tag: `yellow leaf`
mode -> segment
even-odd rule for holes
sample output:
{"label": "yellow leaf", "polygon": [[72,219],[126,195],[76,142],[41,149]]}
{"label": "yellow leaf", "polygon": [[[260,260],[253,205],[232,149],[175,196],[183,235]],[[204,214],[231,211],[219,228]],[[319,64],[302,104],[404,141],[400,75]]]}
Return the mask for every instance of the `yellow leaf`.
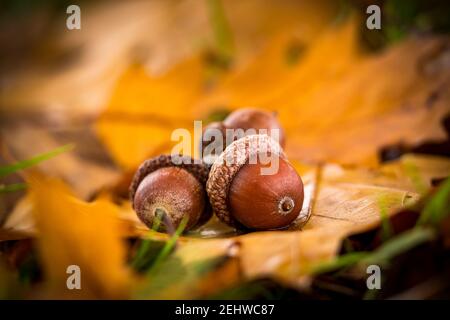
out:
{"label": "yellow leaf", "polygon": [[205,88],[204,68],[201,57],[196,56],[181,63],[166,73],[158,77],[152,76],[141,66],[132,66],[120,79],[108,106],[96,123],[96,128],[99,136],[108,148],[116,161],[125,168],[132,168],[148,157],[160,153],[168,152],[175,143],[170,141],[172,131],[178,128],[192,130],[194,117],[190,107]]}
{"label": "yellow leaf", "polygon": [[[39,253],[44,269],[44,275],[47,282],[50,297],[67,298],[122,298],[126,297],[131,278],[128,270],[125,265],[125,251],[124,244],[121,239],[121,227],[117,209],[114,205],[106,201],[99,201],[92,203],[86,203],[74,197],[68,187],[61,182],[39,175],[33,175],[28,178],[33,205],[33,211],[39,235],[38,240]],[[81,273],[81,290],[68,290],[66,282],[69,275],[65,272],[70,265],[76,265],[80,267]]]}
{"label": "yellow leaf", "polygon": [[[346,70],[358,59],[359,55],[357,51],[357,21],[354,17],[341,26],[334,25],[325,30],[312,44],[300,43],[299,45],[305,46],[297,64],[289,65],[286,61],[286,52],[294,39],[291,33],[285,32],[274,37],[268,44],[266,48],[247,65],[237,70],[226,77],[221,85],[214,91],[200,102],[200,111],[205,112],[215,105],[222,105],[237,108],[244,106],[255,106],[283,113],[292,108],[291,100],[301,97],[311,90],[319,87],[332,79],[338,78]],[[289,128],[293,118],[286,119],[282,118],[284,127]]]}
{"label": "yellow leaf", "polygon": [[445,40],[438,38],[409,39],[376,55],[363,55],[359,46],[358,37],[359,23],[354,16],[341,26],[332,26],[307,48],[297,64],[289,67],[282,63],[289,37],[276,37],[267,49],[246,67],[228,75],[218,87],[199,101],[198,117],[202,117],[214,106],[227,106],[232,109],[247,106],[253,106],[277,112],[281,123],[286,131],[286,151],[289,157],[309,162],[336,162],[346,164],[378,164],[377,153],[383,146],[401,142],[415,145],[428,140],[442,140],[447,136],[440,122],[448,114],[450,97],[445,90],[450,84],[449,69],[438,67],[445,56]]}

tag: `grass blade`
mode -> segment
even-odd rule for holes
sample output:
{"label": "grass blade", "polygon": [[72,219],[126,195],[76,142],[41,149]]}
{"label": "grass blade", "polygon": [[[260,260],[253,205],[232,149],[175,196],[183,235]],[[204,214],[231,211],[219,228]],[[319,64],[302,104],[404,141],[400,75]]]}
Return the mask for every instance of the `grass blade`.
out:
{"label": "grass blade", "polygon": [[215,43],[218,56],[224,61],[230,61],[232,58],[234,49],[233,42],[233,38],[231,30],[226,17],[222,2],[219,0],[207,0],[208,9],[216,43]]}
{"label": "grass blade", "polygon": [[33,166],[39,164],[39,163],[54,157],[60,154],[73,149],[75,145],[71,144],[68,144],[55,149],[46,153],[41,154],[29,159],[18,162],[13,164],[0,167],[0,177],[2,177],[13,173]]}
{"label": "grass blade", "polygon": [[156,258],[154,263],[150,269],[149,272],[150,273],[154,270],[158,268],[158,267],[167,257],[171,252],[175,245],[179,237],[184,230],[187,224],[188,220],[189,219],[185,216],[182,220],[180,224],[172,237],[168,240],[163,248]]}
{"label": "grass blade", "polygon": [[450,178],[447,178],[441,185],[433,196],[426,204],[418,221],[418,225],[431,224],[435,225],[437,224],[448,215],[450,214]]}
{"label": "grass blade", "polygon": [[143,239],[133,260],[131,264],[135,269],[140,268],[145,261],[145,258],[150,249],[152,240],[150,240],[151,235],[159,229],[162,219],[161,215],[156,215],[152,225],[152,228],[149,233],[149,238],[147,239]]}
{"label": "grass blade", "polygon": [[382,264],[387,262],[396,256],[434,238],[435,233],[432,229],[424,228],[414,228],[390,239],[373,252],[353,252],[337,257],[335,260],[321,264],[312,268],[312,274],[319,274],[333,271],[360,263],[368,265],[373,264]]}
{"label": "grass blade", "polygon": [[365,258],[371,253],[367,252],[353,252],[338,257],[332,261],[323,263],[313,267],[311,271],[312,274],[318,274],[330,272],[339,269],[356,264]]}
{"label": "grass blade", "polygon": [[404,232],[386,242],[376,250],[367,257],[361,261],[368,264],[380,263],[385,263],[387,262],[396,256],[413,248],[421,244],[434,238],[436,233],[431,229],[425,228],[415,228]]}
{"label": "grass blade", "polygon": [[0,185],[0,193],[5,193],[14,192],[22,190],[26,188],[26,184],[24,183],[15,183],[17,184]]}

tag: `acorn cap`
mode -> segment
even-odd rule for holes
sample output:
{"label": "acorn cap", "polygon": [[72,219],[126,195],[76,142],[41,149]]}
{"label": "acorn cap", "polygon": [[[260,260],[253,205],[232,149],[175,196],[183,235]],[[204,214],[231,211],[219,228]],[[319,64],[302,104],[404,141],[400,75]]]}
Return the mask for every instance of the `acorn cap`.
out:
{"label": "acorn cap", "polygon": [[[207,167],[204,163],[196,163],[194,159],[188,156],[176,155],[160,155],[160,156],[149,159],[142,163],[137,170],[134,176],[129,189],[129,196],[134,210],[134,199],[138,188],[141,182],[150,174],[161,168],[174,167],[180,168],[188,172],[203,186],[205,187],[209,171]],[[206,202],[205,209],[196,225],[204,224],[212,216],[212,210],[207,200]],[[205,191],[205,198],[206,196],[206,189]]]}
{"label": "acorn cap", "polygon": [[236,227],[242,226],[230,213],[228,206],[228,195],[231,184],[234,178],[243,165],[245,165],[251,157],[263,152],[276,154],[286,161],[286,158],[281,147],[277,142],[264,133],[263,135],[252,135],[246,136],[230,144],[216,160],[211,168],[206,186],[207,191],[212,208],[219,219],[229,225]]}

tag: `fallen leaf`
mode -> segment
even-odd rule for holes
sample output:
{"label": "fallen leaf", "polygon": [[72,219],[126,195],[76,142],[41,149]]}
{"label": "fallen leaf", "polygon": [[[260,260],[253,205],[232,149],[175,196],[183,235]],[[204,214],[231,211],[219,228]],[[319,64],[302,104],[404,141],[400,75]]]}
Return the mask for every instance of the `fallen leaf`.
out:
{"label": "fallen leaf", "polygon": [[[382,166],[378,169],[346,168],[335,164],[324,165],[318,193],[313,208],[311,218],[301,231],[286,231],[256,232],[224,239],[187,240],[180,248],[177,254],[182,260],[187,263],[225,254],[232,244],[240,244],[239,256],[241,263],[242,271],[246,280],[269,276],[298,287],[307,285],[313,266],[329,261],[335,257],[341,246],[341,240],[352,234],[367,230],[379,224],[381,219],[380,199],[383,199],[384,208],[389,215],[393,215],[400,210],[415,203],[421,196],[415,189],[415,184],[401,170],[405,162],[416,163],[417,169],[426,185],[431,185],[431,181],[435,176],[450,175],[450,160],[440,157],[407,155],[399,160]],[[308,210],[313,204],[311,200],[315,170],[303,175],[305,184],[305,202],[302,210]],[[305,167],[294,163],[303,172]]]}
{"label": "fallen leaf", "polygon": [[[146,158],[155,154],[167,152],[176,142],[170,142],[172,131],[178,128],[184,128],[193,131],[193,118],[190,110],[185,107],[191,105],[204,89],[205,81],[204,74],[205,68],[200,57],[195,57],[181,63],[167,73],[159,77],[151,77],[144,68],[137,66],[130,69],[120,80],[108,106],[97,122],[96,126],[98,134],[108,148],[117,162],[125,168],[135,167]],[[186,150],[188,154],[191,150]]]}
{"label": "fallen leaf", "polygon": [[[99,201],[92,203],[86,203],[75,198],[70,190],[62,182],[39,175],[32,175],[27,180],[30,186],[34,217],[39,234],[38,241],[38,246],[46,280],[46,286],[48,297],[85,298],[127,298],[127,293],[132,277],[125,265],[125,248],[121,238],[121,228],[117,207],[105,201]],[[70,265],[80,266],[82,290],[68,290],[66,283],[69,275],[65,272]]]}
{"label": "fallen leaf", "polygon": [[[218,88],[200,99],[197,116],[201,117],[215,106],[227,106],[234,109],[246,106],[253,106],[285,113],[287,107],[292,105],[291,100],[295,97],[299,98],[303,96],[310,90],[327,84],[327,81],[337,78],[358,59],[357,46],[357,24],[355,19],[350,19],[347,23],[341,26],[330,26],[314,41],[304,48],[305,53],[298,63],[292,66],[286,62],[286,52],[294,39],[290,32],[284,32],[274,37],[261,53],[244,66],[227,75]],[[284,121],[283,125],[288,129],[293,118],[288,121]],[[276,101],[281,103],[275,104],[274,100],[280,100],[280,96],[283,101]],[[324,63],[324,61],[332,61],[332,63]],[[292,94],[286,97],[287,93]]]}
{"label": "fallen leaf", "polygon": [[[117,179],[119,175],[117,171],[107,166],[88,161],[75,153],[78,145],[84,143],[78,140],[73,151],[64,153],[54,159],[50,159],[41,163],[37,166],[41,171],[48,175],[60,178],[69,183],[76,195],[84,199],[88,199],[96,192],[102,188],[113,183]],[[6,130],[2,131],[10,158],[17,160],[27,159],[43,152],[57,148],[61,145],[57,139],[57,134],[51,134],[48,129],[29,124],[16,125],[13,130]],[[33,137],[33,143],[30,143],[30,137]]]}
{"label": "fallen leaf", "polygon": [[[227,106],[232,109],[247,106],[253,106],[276,111],[288,137],[286,151],[289,157],[309,162],[336,162],[346,164],[365,164],[374,165],[378,163],[378,151],[384,146],[399,142],[415,145],[430,140],[437,141],[446,139],[446,134],[441,122],[450,111],[448,88],[450,84],[450,72],[444,61],[448,53],[448,39],[437,37],[411,38],[377,55],[363,55],[358,44],[358,20],[354,17],[340,26],[332,26],[307,48],[303,56],[296,65],[289,67],[283,64],[283,50],[288,44],[286,39],[275,38],[267,50],[250,62],[247,67],[228,75],[222,83],[208,95],[203,96],[197,107],[199,119],[215,106]],[[441,65],[432,69],[429,65]]]}

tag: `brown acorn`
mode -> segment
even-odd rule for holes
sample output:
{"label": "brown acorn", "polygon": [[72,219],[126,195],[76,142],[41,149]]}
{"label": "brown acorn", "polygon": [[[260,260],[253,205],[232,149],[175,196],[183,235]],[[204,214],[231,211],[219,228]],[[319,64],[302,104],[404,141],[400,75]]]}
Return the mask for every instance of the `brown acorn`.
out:
{"label": "brown acorn", "polygon": [[130,187],[130,197],[133,207],[141,221],[151,229],[157,215],[161,215],[163,219],[163,227],[167,232],[171,228],[177,228],[185,216],[188,220],[185,230],[194,228],[204,223],[210,218],[212,213],[207,198],[205,189],[205,185],[208,175],[208,170],[204,164],[195,163],[192,158],[184,156],[177,156],[176,161],[172,155],[161,155],[161,156],[146,160],[138,169],[134,177]]}
{"label": "brown acorn", "polygon": [[[221,221],[237,228],[258,229],[256,230],[275,229],[286,227],[298,217],[301,211],[304,197],[303,184],[301,179],[285,157],[279,144],[266,135],[251,135],[240,139],[229,145],[213,165],[210,172],[206,187],[213,210]],[[260,157],[264,155],[272,157],[273,162],[265,164]],[[262,171],[264,169],[269,170],[275,163],[279,163],[271,173]]]}
{"label": "brown acorn", "polygon": [[277,118],[275,113],[259,109],[253,108],[241,108],[231,113],[228,117],[223,120],[223,124],[226,128],[235,129],[241,129],[246,130],[250,129],[254,129],[257,131],[253,134],[261,134],[260,130],[267,130],[267,135],[271,136],[271,130],[275,129],[280,131],[279,132],[278,142],[283,149],[285,142],[285,134],[283,129]]}
{"label": "brown acorn", "polygon": [[[285,134],[283,129],[277,119],[274,113],[254,108],[242,108],[233,112],[221,122],[212,122],[203,129],[202,138],[201,150],[202,157],[207,164],[212,164],[214,161],[227,146],[229,144],[241,138],[245,135],[262,134],[261,130],[268,130],[264,132],[273,138],[277,138],[280,145],[284,148],[285,140]],[[205,151],[206,147],[212,144],[218,145],[216,143],[221,143],[218,148],[220,152],[217,154],[211,153],[211,147]],[[216,141],[217,138],[214,134],[212,130],[216,130],[215,133],[221,132],[222,137],[221,141]],[[278,130],[278,137],[272,136],[271,130],[276,129]],[[241,128],[241,132],[237,131]]]}
{"label": "brown acorn", "polygon": [[[215,158],[219,156],[221,152],[225,149],[226,145],[226,129],[222,122],[212,122],[203,129],[202,136],[201,146],[200,150],[202,159],[205,164],[210,165],[214,162]],[[215,154],[208,149],[215,150],[217,143],[222,143],[218,154]],[[216,137],[215,134],[220,133],[220,137]],[[215,140],[219,138],[221,140]],[[206,147],[210,146],[210,148]]]}

